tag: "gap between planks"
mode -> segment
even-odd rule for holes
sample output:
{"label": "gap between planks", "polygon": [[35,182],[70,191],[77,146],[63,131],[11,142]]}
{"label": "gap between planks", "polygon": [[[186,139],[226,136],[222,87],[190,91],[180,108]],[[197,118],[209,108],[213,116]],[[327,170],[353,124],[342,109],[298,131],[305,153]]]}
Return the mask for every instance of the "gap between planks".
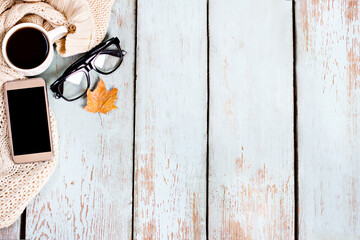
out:
{"label": "gap between planks", "polygon": [[138,48],[137,41],[137,33],[138,11],[138,2],[139,1],[135,0],[135,24],[134,37],[135,41],[134,48],[134,57],[135,55],[134,62],[134,79],[133,100],[133,150],[133,161],[132,182],[132,214],[131,235],[131,239],[134,240],[134,231],[135,213],[135,208],[134,204],[135,196],[135,160],[136,162],[135,155],[135,143],[136,139],[135,135],[136,125],[136,89],[137,69],[137,46]]}
{"label": "gap between planks", "polygon": [[207,0],[206,7],[206,19],[207,17],[206,22],[207,27],[206,31],[207,35],[207,135],[206,156],[206,222],[206,239],[209,239],[209,142],[210,110],[210,71],[209,67],[210,63],[210,47],[209,16],[209,0]]}
{"label": "gap between planks", "polygon": [[298,240],[299,234],[299,229],[298,225],[299,219],[298,220],[299,213],[299,209],[298,205],[299,197],[298,174],[298,140],[297,117],[298,112],[297,109],[297,89],[296,66],[296,17],[295,0],[292,0],[292,23],[293,53],[293,108],[293,117],[294,145],[294,209],[294,240]]}
{"label": "gap between planks", "polygon": [[19,238],[22,239],[26,239],[26,214],[27,210],[26,207],[21,215],[20,226],[20,231]]}

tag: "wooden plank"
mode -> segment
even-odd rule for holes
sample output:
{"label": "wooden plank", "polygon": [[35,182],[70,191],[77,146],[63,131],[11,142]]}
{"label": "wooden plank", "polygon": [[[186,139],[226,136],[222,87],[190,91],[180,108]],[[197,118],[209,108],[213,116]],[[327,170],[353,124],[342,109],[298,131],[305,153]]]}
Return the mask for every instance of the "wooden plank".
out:
{"label": "wooden plank", "polygon": [[294,184],[293,163],[294,155],[293,132],[293,91],[292,5],[291,1],[277,0],[272,1],[264,0],[236,0],[222,1],[210,0],[209,5],[210,63],[210,109],[209,150],[209,239],[294,239]]}
{"label": "wooden plank", "polygon": [[180,1],[153,0],[155,1],[138,1],[138,40],[137,65],[135,141],[136,160],[135,189],[135,210],[134,235],[135,239],[204,239],[206,235],[206,146],[207,112],[207,52],[206,29],[206,1]]}
{"label": "wooden plank", "polygon": [[296,2],[297,56],[298,107],[299,159],[299,227],[300,239],[360,239],[360,163],[359,146],[360,142],[359,133],[360,119],[359,115],[360,107],[360,40],[359,1],[341,0],[337,1],[313,0],[304,0]]}
{"label": "wooden plank", "polygon": [[[28,207],[26,230],[26,238],[31,239],[131,239],[132,205],[133,124],[133,104],[135,13],[135,0],[123,1],[118,0],[114,5],[108,33],[109,37],[118,36],[123,49],[128,51],[123,63],[118,70],[110,75],[101,75],[108,88],[118,87],[119,91],[116,105],[120,108],[105,115],[92,114],[82,109],[85,105],[86,99],[68,103],[63,100],[57,100],[50,95],[50,104],[56,116],[60,137],[60,150],[59,163],[55,172],[43,190]],[[50,83],[63,72],[65,68],[79,56],[66,59],[57,56],[52,67],[42,76]],[[91,80],[97,82],[98,74],[94,73]]]}
{"label": "wooden plank", "polygon": [[0,229],[0,239],[20,239],[20,229],[21,217],[17,220],[16,220],[14,224],[9,227]]}

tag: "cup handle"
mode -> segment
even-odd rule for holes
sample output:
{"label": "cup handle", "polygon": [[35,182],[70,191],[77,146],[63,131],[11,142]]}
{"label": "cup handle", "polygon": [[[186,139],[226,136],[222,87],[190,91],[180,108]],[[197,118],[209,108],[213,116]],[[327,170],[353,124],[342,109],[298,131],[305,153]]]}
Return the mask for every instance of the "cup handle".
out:
{"label": "cup handle", "polygon": [[59,26],[61,27],[58,27],[48,32],[48,35],[52,43],[61,38],[65,36],[68,32],[68,31],[67,27],[63,26]]}

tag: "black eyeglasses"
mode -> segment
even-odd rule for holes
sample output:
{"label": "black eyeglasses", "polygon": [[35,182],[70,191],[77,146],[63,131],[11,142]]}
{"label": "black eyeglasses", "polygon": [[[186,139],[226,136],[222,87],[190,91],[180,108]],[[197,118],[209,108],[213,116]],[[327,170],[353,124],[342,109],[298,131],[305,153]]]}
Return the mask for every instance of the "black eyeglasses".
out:
{"label": "black eyeglasses", "polygon": [[89,72],[94,69],[96,71],[103,74],[109,74],[115,71],[119,67],[123,60],[123,57],[127,52],[120,49],[120,40],[116,37],[108,40],[100,44],[91,50],[67,68],[61,77],[51,84],[50,88],[56,95],[56,99],[61,97],[68,101],[73,101],[85,95],[90,85],[90,79]]}

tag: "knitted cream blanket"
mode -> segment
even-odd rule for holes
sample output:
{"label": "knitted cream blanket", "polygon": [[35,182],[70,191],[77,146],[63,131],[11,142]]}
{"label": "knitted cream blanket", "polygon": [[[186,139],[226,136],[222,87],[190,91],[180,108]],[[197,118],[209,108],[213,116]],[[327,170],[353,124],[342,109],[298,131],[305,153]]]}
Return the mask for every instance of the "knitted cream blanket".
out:
{"label": "knitted cream blanket", "polygon": [[[0,0],[0,50],[4,36],[9,29],[16,24],[22,22],[32,22],[41,25],[48,30],[60,26],[67,26],[69,30],[68,36],[56,42],[56,49],[61,56],[68,56],[87,51],[99,43],[104,37],[106,33],[110,13],[113,0],[49,0],[45,1],[37,0],[26,1],[12,0]],[[50,161],[25,164],[15,164],[11,158],[10,142],[8,134],[6,115],[3,101],[4,97],[3,84],[7,81],[18,79],[24,79],[25,77],[8,67],[4,60],[2,55],[0,55],[0,166],[0,228],[10,226],[21,214],[27,205],[45,184],[53,172],[56,166],[58,155],[58,140],[57,129],[54,117],[52,113],[50,115],[55,157]]]}

